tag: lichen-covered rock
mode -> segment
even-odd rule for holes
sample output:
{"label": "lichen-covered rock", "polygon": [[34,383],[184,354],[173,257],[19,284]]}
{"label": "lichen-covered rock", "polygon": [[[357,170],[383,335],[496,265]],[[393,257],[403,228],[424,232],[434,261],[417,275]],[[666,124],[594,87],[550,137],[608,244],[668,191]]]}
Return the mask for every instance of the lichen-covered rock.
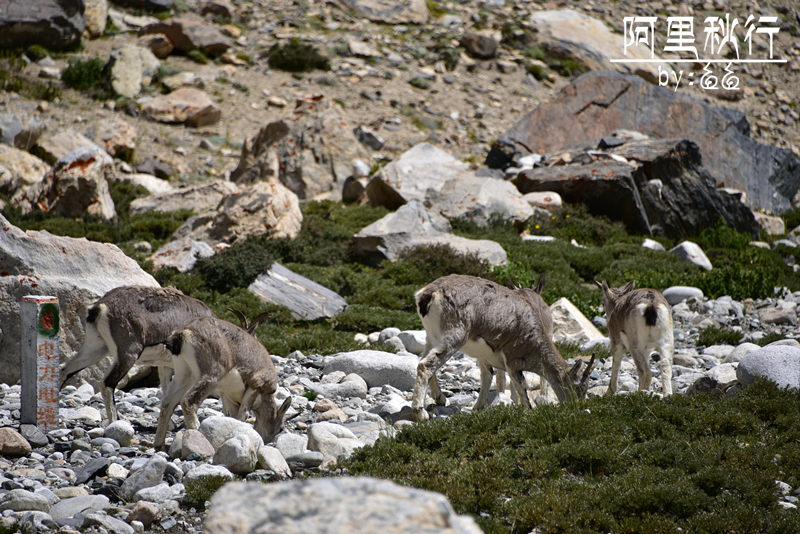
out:
{"label": "lichen-covered rock", "polygon": [[388,533],[421,532],[428,534],[480,534],[481,530],[471,517],[455,515],[445,495],[398,485],[393,482],[363,477],[345,477],[341,478],[323,478],[267,484],[253,483],[228,483],[213,496],[203,529],[209,534],[253,534],[257,532],[279,531],[286,534],[297,534],[311,532],[377,532]]}
{"label": "lichen-covered rock", "polygon": [[149,120],[166,123],[183,123],[193,127],[200,127],[216,123],[221,119],[221,110],[204,91],[190,87],[183,87],[166,95],[161,95],[145,103],[142,108],[142,116]]}
{"label": "lichen-covered rock", "polygon": [[188,219],[173,235],[173,239],[188,238],[206,243],[213,247],[219,243],[231,244],[245,239],[250,235],[266,235],[274,237],[294,237],[299,233],[302,222],[302,217],[297,196],[279,183],[260,182],[244,189],[240,193],[223,198],[217,208]]}
{"label": "lichen-covered rock", "polygon": [[37,210],[58,213],[67,217],[79,218],[88,215],[98,216],[105,220],[112,220],[116,214],[113,201],[109,191],[107,175],[113,172],[113,160],[102,150],[96,147],[75,150],[57,161],[42,181],[17,192],[11,199],[11,204],[21,209],[24,214]]}
{"label": "lichen-covered rock", "polygon": [[231,174],[231,180],[241,184],[250,184],[257,181],[277,180],[302,199],[306,199],[326,195],[335,200],[341,200],[345,182],[353,173],[353,163],[357,160],[369,162],[371,158],[354,134],[341,109],[325,97],[313,97],[298,101],[293,118],[269,123],[254,136],[246,139],[238,166]]}
{"label": "lichen-covered rock", "polygon": [[0,143],[0,194],[12,196],[17,191],[40,182],[49,170],[50,166],[36,156],[12,146]]}

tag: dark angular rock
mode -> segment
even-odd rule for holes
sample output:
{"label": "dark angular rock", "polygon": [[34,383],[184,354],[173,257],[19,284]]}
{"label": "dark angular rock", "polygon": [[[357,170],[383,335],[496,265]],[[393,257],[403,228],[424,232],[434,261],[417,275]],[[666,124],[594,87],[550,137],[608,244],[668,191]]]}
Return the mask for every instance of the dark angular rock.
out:
{"label": "dark angular rock", "polygon": [[49,440],[43,431],[35,425],[27,424],[20,424],[20,433],[33,447],[45,447],[49,444]]}
{"label": "dark angular rock", "polygon": [[92,478],[98,476],[104,476],[110,463],[109,458],[97,458],[86,463],[77,473],[76,471],[74,485],[80,485],[84,484]]}
{"label": "dark angular rock", "polygon": [[584,203],[593,214],[606,215],[615,220],[622,220],[631,232],[650,234],[650,226],[633,175],[635,169],[630,165],[609,160],[605,160],[586,165],[557,166],[529,169],[520,173],[517,178],[517,186],[523,194],[532,192],[551,191],[558,193],[566,203]]}
{"label": "dark angular rock", "polygon": [[720,217],[732,228],[758,238],[760,230],[751,210],[736,197],[717,189],[714,176],[701,165],[702,160],[698,145],[688,140],[665,139],[661,140],[631,141],[613,150],[617,154],[636,162],[640,165],[633,175],[652,230],[661,227],[657,232],[667,237],[680,238],[695,235],[704,229],[712,227]]}
{"label": "dark angular rock", "polygon": [[146,26],[140,30],[139,36],[151,34],[164,34],[170,39],[176,49],[187,52],[197,49],[201,50],[204,54],[215,57],[224,53],[232,44],[229,38],[220,33],[213,25],[206,23],[204,19],[194,14],[188,14],[175,17]]}
{"label": "dark angular rock", "polygon": [[597,161],[588,165],[573,165],[530,169],[518,174],[517,185],[521,192],[552,191],[559,193],[567,203],[585,203],[592,213],[623,221],[631,231],[649,234],[654,233],[675,239],[694,235],[704,229],[713,226],[720,217],[731,227],[757,237],[760,230],[751,210],[736,198],[715,188],[715,180],[702,165],[698,146],[691,141],[678,139],[652,139],[641,141],[630,141],[610,151],[627,159],[634,165],[608,159]]}
{"label": "dark angular rock", "polygon": [[137,172],[148,174],[155,176],[162,179],[169,179],[173,171],[169,166],[153,158],[147,158],[136,167]]}
{"label": "dark angular rock", "polygon": [[747,191],[748,206],[780,212],[790,208],[790,202],[800,187],[800,162],[786,150],[758,143],[749,137],[749,126],[743,114],[732,110],[716,108],[685,94],[652,85],[639,77],[607,72],[589,72],[564,89],[557,98],[536,108],[497,140],[487,158],[486,165],[496,168],[507,168],[516,158],[532,153],[550,153],[576,142],[601,138],[620,128],[638,131],[651,137],[688,139],[696,143],[703,156],[703,165],[713,177],[722,181],[726,187]]}
{"label": "dark angular rock", "polygon": [[474,57],[482,59],[490,59],[496,56],[499,48],[499,42],[493,37],[476,32],[470,31],[465,32],[460,41],[460,45],[466,49],[467,53]]}
{"label": "dark angular rock", "polygon": [[80,39],[85,27],[84,11],[85,7],[83,0],[0,0],[0,49],[26,48],[35,44],[44,44],[51,50],[65,49],[75,45]]}
{"label": "dark angular rock", "polygon": [[603,150],[620,146],[627,142],[627,140],[620,137],[608,136],[601,139],[598,145],[599,149]]}

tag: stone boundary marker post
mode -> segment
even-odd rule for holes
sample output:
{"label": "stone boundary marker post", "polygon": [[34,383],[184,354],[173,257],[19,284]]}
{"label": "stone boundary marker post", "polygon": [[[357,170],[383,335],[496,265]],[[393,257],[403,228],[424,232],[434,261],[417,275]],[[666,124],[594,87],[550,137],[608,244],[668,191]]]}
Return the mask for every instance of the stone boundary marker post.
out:
{"label": "stone boundary marker post", "polygon": [[58,298],[49,296],[24,296],[20,303],[21,337],[21,396],[20,423],[25,424],[34,424],[46,432],[58,428],[59,374],[59,352],[58,337],[60,325]]}

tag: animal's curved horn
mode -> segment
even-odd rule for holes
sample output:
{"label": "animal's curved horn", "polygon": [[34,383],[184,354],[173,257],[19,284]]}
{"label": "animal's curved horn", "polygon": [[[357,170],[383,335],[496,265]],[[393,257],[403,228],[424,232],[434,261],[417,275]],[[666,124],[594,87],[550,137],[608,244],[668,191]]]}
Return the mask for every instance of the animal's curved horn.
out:
{"label": "animal's curved horn", "polygon": [[264,321],[273,315],[273,312],[263,312],[254,318],[251,323],[247,330],[249,333],[253,334],[258,326]]}
{"label": "animal's curved horn", "polygon": [[233,308],[228,307],[227,310],[234,314],[239,319],[242,329],[247,330],[248,330],[248,323],[246,318],[244,314],[240,311]]}
{"label": "animal's curved horn", "polygon": [[583,388],[587,384],[589,377],[593,370],[596,364],[596,357],[595,353],[592,353],[591,359],[584,372],[581,379],[580,386]]}

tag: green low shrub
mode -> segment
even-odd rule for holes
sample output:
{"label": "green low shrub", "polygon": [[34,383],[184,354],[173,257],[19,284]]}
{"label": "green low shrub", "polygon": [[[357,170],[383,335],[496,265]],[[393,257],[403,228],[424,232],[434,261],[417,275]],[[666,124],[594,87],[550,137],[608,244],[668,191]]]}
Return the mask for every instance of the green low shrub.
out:
{"label": "green low shrub", "polygon": [[260,245],[260,240],[250,238],[205,258],[198,258],[193,271],[204,280],[209,288],[221,292],[227,292],[236,287],[245,288],[255,281],[259,275],[269,270],[274,261],[268,251]]}
{"label": "green low shrub", "polygon": [[99,58],[92,58],[88,59],[82,59],[70,60],[68,66],[62,71],[61,80],[68,86],[78,90],[85,90],[98,88],[104,84],[106,80],[106,74],[104,71],[105,62]]}
{"label": "green low shrub", "polygon": [[711,326],[701,330],[697,341],[697,345],[705,346],[720,345],[738,345],[743,337],[743,333],[732,330],[728,328]]}
{"label": "green low shrub", "polygon": [[695,242],[704,250],[725,248],[736,249],[744,249],[748,247],[752,239],[748,234],[740,232],[732,228],[728,227],[724,219],[720,218],[717,222],[714,227],[705,229],[695,238]]}
{"label": "green low shrub", "polygon": [[800,208],[796,208],[791,210],[787,211],[780,215],[784,222],[787,233],[792,231],[796,227],[800,226]]}
{"label": "green low shrub", "polygon": [[496,278],[489,264],[474,254],[461,254],[447,245],[427,245],[409,248],[401,252],[396,262],[390,262],[386,261],[382,264],[384,277],[394,279],[397,283],[423,286],[438,278],[452,274],[470,275],[496,281]]}
{"label": "green low shrub", "polygon": [[290,72],[310,72],[314,70],[320,70],[327,71],[331,69],[330,59],[322,55],[317,48],[311,45],[303,43],[298,38],[293,38],[285,44],[276,44],[270,49],[268,62],[271,67]]}
{"label": "green low shrub", "polygon": [[800,531],[800,512],[779,507],[776,479],[795,487],[800,486],[800,422],[796,416],[800,405],[800,392],[779,390],[772,384],[761,382],[739,392],[733,398],[715,399],[705,396],[673,396],[663,400],[639,393],[527,409],[520,406],[496,407],[404,428],[395,438],[383,439],[359,450],[340,465],[354,475],[387,478],[397,483],[444,493],[458,513],[471,514],[486,534],[512,533],[601,534],[609,533],[646,534],[689,532],[697,534],[724,534],[736,532],[787,533]]}
{"label": "green low shrub", "polygon": [[760,346],[763,347],[771,343],[782,340],[787,339],[785,335],[779,332],[770,332],[755,342]]}
{"label": "green low shrub", "polygon": [[391,327],[396,327],[402,330],[414,330],[422,328],[421,322],[415,313],[396,310],[389,310],[378,307],[360,304],[352,304],[344,311],[334,316],[334,329],[338,330],[365,333],[369,333],[382,330]]}
{"label": "green low shrub", "polygon": [[199,511],[205,511],[207,502],[211,499],[215,492],[228,482],[230,478],[220,475],[214,475],[201,477],[193,481],[187,482],[185,486],[185,495],[183,501],[183,505],[188,508],[192,507]]}

